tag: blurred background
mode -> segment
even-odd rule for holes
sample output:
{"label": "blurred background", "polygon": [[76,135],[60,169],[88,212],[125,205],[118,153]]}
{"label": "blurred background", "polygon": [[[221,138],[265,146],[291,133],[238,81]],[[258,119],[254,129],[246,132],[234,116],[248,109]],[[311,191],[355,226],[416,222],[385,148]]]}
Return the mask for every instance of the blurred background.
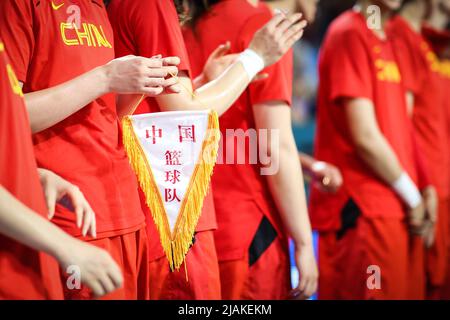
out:
{"label": "blurred background", "polygon": [[340,14],[354,5],[355,0],[321,0],[318,7],[317,18],[314,24],[309,26],[303,39],[295,45],[294,54],[294,64],[295,68],[294,75],[293,98],[293,116],[294,132],[298,148],[305,153],[312,154],[313,148],[315,125],[316,96],[318,80],[317,67],[317,63],[319,51],[323,38],[330,23]]}

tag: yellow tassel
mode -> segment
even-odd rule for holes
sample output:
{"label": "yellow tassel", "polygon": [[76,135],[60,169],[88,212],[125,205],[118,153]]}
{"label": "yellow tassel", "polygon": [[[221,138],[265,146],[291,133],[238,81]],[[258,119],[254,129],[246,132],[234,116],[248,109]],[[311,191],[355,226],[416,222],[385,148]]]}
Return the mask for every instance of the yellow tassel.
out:
{"label": "yellow tassel", "polygon": [[193,236],[201,213],[204,199],[208,191],[211,177],[217,156],[220,136],[218,118],[216,111],[211,111],[208,120],[208,128],[199,158],[183,200],[173,234],[171,233],[164,205],[158,188],[151,169],[148,163],[139,140],[134,131],[131,117],[125,117],[123,121],[123,140],[125,149],[129,157],[131,165],[137,176],[140,186],[145,194],[146,202],[150,210],[159,234],[161,243],[169,263],[171,270],[179,270],[192,243]]}

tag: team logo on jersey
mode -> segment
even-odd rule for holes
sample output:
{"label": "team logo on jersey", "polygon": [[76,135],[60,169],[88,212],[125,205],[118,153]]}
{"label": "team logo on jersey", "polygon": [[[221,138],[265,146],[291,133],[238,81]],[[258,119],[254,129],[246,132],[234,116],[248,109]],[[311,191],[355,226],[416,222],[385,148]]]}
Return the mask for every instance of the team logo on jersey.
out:
{"label": "team logo on jersey", "polygon": [[22,90],[22,89],[15,73],[11,65],[9,64],[6,65],[6,69],[8,76],[9,80],[13,93],[21,97],[23,97],[24,96]]}
{"label": "team logo on jersey", "polygon": [[401,76],[400,71],[397,64],[393,61],[390,61],[382,59],[377,59],[375,62],[375,66],[377,70],[377,79],[380,81],[396,83],[400,83],[401,81]]}
{"label": "team logo on jersey", "polygon": [[108,40],[102,26],[101,25],[97,26],[91,23],[82,23],[80,27],[77,27],[76,23],[61,22],[60,26],[60,30],[63,42],[68,46],[80,46],[97,47],[101,47],[112,48],[111,44]]}
{"label": "team logo on jersey", "polygon": [[51,3],[53,10],[57,11],[58,10],[62,7],[64,6],[64,2],[58,5],[56,4],[52,1]]}

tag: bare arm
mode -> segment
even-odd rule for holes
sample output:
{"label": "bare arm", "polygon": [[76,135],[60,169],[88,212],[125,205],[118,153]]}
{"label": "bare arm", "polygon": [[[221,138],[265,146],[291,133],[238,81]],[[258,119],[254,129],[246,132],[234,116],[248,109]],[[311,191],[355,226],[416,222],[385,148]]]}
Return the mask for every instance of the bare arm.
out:
{"label": "bare arm", "polygon": [[424,205],[420,194],[417,187],[409,177],[399,161],[394,151],[379,129],[373,104],[370,100],[363,98],[356,98],[354,99],[349,99],[344,102],[350,132],[357,151],[360,157],[378,177],[392,188],[402,199],[409,210],[409,222],[413,232],[423,233],[423,226],[425,215]]}
{"label": "bare arm", "polygon": [[19,201],[4,188],[0,185],[0,233],[24,245],[36,250],[45,252],[54,257],[58,260],[63,270],[71,265],[75,265],[79,266],[82,272],[81,281],[92,289],[96,296],[100,296],[113,291],[121,286],[123,280],[120,269],[108,254],[103,250],[82,242],[71,237],[60,229],[47,220],[30,209]]}
{"label": "bare arm", "polygon": [[[246,63],[238,59],[217,78],[205,84],[194,91],[192,81],[186,73],[180,72],[179,77],[179,82],[182,88],[180,94],[175,94],[163,95],[156,97],[158,104],[163,111],[197,110],[204,109],[213,109],[217,111],[219,115],[223,114],[243,92],[256,74],[249,76],[248,69]],[[277,15],[264,26],[256,32],[249,46],[249,48],[259,56],[263,62],[259,71],[268,66],[278,61],[292,46],[303,34],[303,30],[306,26],[306,22],[301,20],[301,14],[295,14],[291,16],[280,15]],[[199,83],[204,82],[204,79],[196,81]]]}
{"label": "bare arm", "polygon": [[[163,79],[168,72],[162,65],[162,59],[149,59],[140,57],[129,56],[118,59],[116,59],[105,65],[96,68],[60,85],[36,92],[27,93],[25,96],[26,104],[29,115],[32,131],[35,133],[46,129],[60,122],[81,109],[97,98],[111,92],[129,94],[136,93],[145,94],[153,96],[161,93],[166,87],[170,87],[176,83],[176,79]],[[176,72],[176,68],[172,71]]]}
{"label": "bare arm", "polygon": [[390,185],[396,181],[404,171],[395,153],[379,129],[373,104],[370,100],[361,98],[356,99],[350,99],[345,102],[346,115],[351,135],[357,151],[362,160],[366,163],[381,180]]}
{"label": "bare arm", "polygon": [[286,228],[295,243],[297,263],[301,273],[299,290],[304,297],[309,297],[316,291],[318,274],[314,254],[312,242],[312,233],[308,213],[301,167],[298,158],[298,153],[292,131],[291,122],[291,111],[289,106],[282,102],[273,101],[253,106],[253,110],[257,129],[268,129],[268,141],[272,141],[272,135],[279,131],[279,144],[268,143],[266,147],[260,143],[260,148],[267,149],[272,162],[279,160],[276,171],[267,177],[270,189],[276,204],[283,219]]}

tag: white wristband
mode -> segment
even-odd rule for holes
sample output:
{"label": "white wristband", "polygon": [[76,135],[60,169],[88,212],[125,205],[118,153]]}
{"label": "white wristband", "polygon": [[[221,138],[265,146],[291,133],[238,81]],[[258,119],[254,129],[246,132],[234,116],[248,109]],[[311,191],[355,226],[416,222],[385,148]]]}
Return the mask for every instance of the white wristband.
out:
{"label": "white wristband", "polygon": [[237,61],[242,63],[243,66],[245,70],[248,75],[250,80],[252,80],[258,73],[264,69],[265,65],[264,60],[254,51],[250,49],[247,49],[241,53],[238,58]]}
{"label": "white wristband", "polygon": [[409,208],[415,208],[422,202],[422,197],[417,187],[410,177],[406,172],[403,172],[401,176],[394,182],[393,182],[391,186],[403,201],[407,204]]}

